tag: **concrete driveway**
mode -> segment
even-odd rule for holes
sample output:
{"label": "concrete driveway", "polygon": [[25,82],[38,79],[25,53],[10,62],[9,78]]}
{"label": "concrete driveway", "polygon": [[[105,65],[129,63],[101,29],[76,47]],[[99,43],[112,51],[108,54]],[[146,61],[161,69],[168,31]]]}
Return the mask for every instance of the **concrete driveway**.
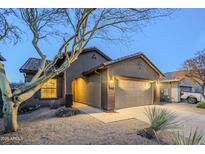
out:
{"label": "concrete driveway", "polygon": [[[197,128],[204,133],[204,137],[202,142],[205,143],[205,110],[196,108],[195,105],[191,104],[183,103],[170,103],[172,104],[167,104],[159,106],[157,106],[157,107],[166,109],[176,113],[177,117],[177,122],[178,120],[180,124],[178,129],[175,131],[178,131],[182,133],[186,136],[188,137],[191,130],[192,132]],[[141,106],[143,107],[138,107],[123,109],[117,111],[121,113],[122,114],[130,114],[135,118],[145,122],[149,122],[145,115],[144,114],[144,108],[148,106]]]}
{"label": "concrete driveway", "polygon": [[[183,129],[192,128],[197,128],[195,127],[201,128],[205,130],[205,110],[196,108],[195,105],[191,104],[181,103],[170,103],[172,104],[158,105],[154,105],[159,108],[164,108],[171,111],[176,113],[177,117],[177,121],[180,121],[181,125],[181,126]],[[129,115],[129,117],[137,118],[138,119],[147,122],[149,122],[144,113],[146,107],[149,107],[147,106],[141,106],[139,107],[128,108],[117,110],[116,112],[126,115]]]}
{"label": "concrete driveway", "polygon": [[[156,105],[157,107],[166,109],[176,113],[177,117],[177,121],[179,121],[180,125],[177,131],[182,132],[183,132],[184,135],[188,137],[190,132],[191,131],[195,130],[197,128],[203,132],[204,132],[205,135],[205,109],[199,109],[195,107],[195,105],[183,103],[173,103],[169,104],[161,105]],[[78,104],[77,103],[76,107],[92,116],[101,121],[105,123],[115,122],[117,121],[131,119],[137,119],[147,123],[149,123],[149,121],[146,117],[144,113],[146,107],[148,107],[149,106],[144,106],[128,108],[116,110],[116,112],[114,113],[110,113],[104,112],[100,110],[86,105]],[[205,143],[205,137],[204,135],[203,143]]]}

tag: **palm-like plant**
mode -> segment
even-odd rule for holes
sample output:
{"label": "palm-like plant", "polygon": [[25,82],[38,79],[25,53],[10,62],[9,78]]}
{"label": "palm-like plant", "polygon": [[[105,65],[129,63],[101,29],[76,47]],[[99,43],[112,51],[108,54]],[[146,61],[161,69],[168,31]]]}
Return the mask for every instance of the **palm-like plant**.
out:
{"label": "palm-like plant", "polygon": [[203,137],[203,133],[202,132],[197,130],[196,128],[194,132],[190,131],[189,136],[190,137],[185,137],[184,133],[183,135],[180,135],[179,131],[178,133],[174,135],[173,140],[174,144],[179,145],[199,145]]}
{"label": "palm-like plant", "polygon": [[176,114],[173,112],[169,111],[166,109],[159,108],[154,106],[155,107],[151,107],[145,108],[145,114],[149,120],[150,124],[150,128],[154,130],[156,132],[160,130],[171,129],[176,128],[178,124],[178,122],[176,120]]}

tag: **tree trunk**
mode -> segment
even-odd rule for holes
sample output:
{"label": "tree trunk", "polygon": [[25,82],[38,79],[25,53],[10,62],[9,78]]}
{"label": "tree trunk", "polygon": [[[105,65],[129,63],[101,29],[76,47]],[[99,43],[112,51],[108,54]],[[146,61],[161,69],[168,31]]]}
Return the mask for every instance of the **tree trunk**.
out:
{"label": "tree trunk", "polygon": [[14,103],[11,101],[7,101],[9,102],[4,102],[3,112],[4,114],[3,118],[4,126],[4,131],[7,132],[12,132],[17,131],[18,127],[17,118],[18,107],[14,106]]}
{"label": "tree trunk", "polygon": [[17,117],[17,113],[19,105],[15,106],[15,104],[12,100],[12,94],[10,85],[5,73],[4,66],[1,62],[0,65],[0,83],[1,95],[3,102],[3,114],[4,128],[5,132],[12,132],[17,130],[18,128]]}

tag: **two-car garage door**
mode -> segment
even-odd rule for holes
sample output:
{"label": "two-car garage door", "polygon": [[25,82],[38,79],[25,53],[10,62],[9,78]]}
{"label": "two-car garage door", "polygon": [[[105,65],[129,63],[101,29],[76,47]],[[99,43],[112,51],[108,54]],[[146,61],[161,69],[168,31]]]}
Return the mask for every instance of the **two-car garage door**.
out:
{"label": "two-car garage door", "polygon": [[139,106],[144,105],[152,104],[153,102],[153,91],[152,84],[146,81],[125,80],[124,80],[116,80],[115,87],[115,108],[117,109],[131,107]]}

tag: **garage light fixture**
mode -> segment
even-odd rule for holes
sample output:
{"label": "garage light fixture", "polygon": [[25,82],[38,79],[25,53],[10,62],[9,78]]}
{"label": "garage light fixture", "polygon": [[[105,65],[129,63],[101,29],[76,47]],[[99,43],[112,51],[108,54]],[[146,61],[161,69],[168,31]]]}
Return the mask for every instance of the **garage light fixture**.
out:
{"label": "garage light fixture", "polygon": [[152,86],[151,85],[148,81],[145,85],[145,89],[148,89]]}
{"label": "garage light fixture", "polygon": [[114,89],[114,80],[112,79],[110,80],[109,81],[109,87],[110,89]]}
{"label": "garage light fixture", "polygon": [[160,86],[160,83],[158,79],[156,82],[156,86]]}

